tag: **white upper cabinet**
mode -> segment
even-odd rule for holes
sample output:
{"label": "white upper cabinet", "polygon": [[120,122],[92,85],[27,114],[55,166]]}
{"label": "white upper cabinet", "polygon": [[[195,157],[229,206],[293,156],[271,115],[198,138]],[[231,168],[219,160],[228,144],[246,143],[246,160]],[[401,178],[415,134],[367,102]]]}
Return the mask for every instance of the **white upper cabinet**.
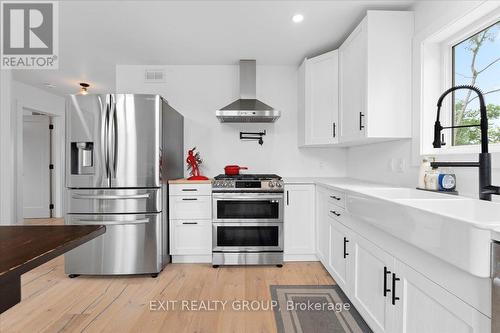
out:
{"label": "white upper cabinet", "polygon": [[299,146],[322,146],[338,143],[339,131],[338,116],[339,118],[338,105],[338,51],[335,50],[313,58],[306,58],[299,69],[299,100],[298,111],[299,115],[298,128],[298,141]]}
{"label": "white upper cabinet", "polygon": [[340,135],[339,142],[344,145],[348,145],[391,140],[411,137],[411,68],[413,25],[413,13],[402,11],[368,11],[367,15],[339,48],[339,87]]}

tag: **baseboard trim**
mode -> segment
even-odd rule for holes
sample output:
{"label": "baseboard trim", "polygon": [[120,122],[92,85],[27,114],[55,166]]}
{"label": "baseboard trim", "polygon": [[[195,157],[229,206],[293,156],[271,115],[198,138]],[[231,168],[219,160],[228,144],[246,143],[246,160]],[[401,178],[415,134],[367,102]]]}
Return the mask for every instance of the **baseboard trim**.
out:
{"label": "baseboard trim", "polygon": [[211,263],[212,261],[212,256],[211,254],[209,255],[172,255],[172,263]]}
{"label": "baseboard trim", "polygon": [[284,261],[319,261],[319,260],[315,254],[284,254]]}

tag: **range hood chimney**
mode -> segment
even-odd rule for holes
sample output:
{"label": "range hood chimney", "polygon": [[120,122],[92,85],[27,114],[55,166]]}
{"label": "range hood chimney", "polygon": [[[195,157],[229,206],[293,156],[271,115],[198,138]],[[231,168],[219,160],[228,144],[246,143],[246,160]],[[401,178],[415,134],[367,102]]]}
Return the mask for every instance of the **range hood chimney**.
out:
{"label": "range hood chimney", "polygon": [[247,122],[260,123],[273,122],[280,117],[281,112],[262,102],[256,99],[256,60],[240,60],[239,64],[240,72],[240,99],[239,99],[224,107],[216,111],[216,117],[222,122],[243,123]]}

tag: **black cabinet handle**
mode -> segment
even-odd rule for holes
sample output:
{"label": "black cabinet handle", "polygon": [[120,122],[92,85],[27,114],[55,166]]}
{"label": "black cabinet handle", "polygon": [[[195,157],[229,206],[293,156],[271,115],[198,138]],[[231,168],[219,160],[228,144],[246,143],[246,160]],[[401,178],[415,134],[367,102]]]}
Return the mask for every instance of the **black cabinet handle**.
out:
{"label": "black cabinet handle", "polygon": [[195,225],[199,223],[195,222],[184,222],[181,224],[188,225]]}
{"label": "black cabinet handle", "polygon": [[350,254],[348,253],[347,252],[347,244],[349,241],[345,236],[344,239],[344,258],[345,258]]}
{"label": "black cabinet handle", "polygon": [[337,211],[330,210],[330,212],[336,216],[340,216],[342,214],[335,212]]}
{"label": "black cabinet handle", "polygon": [[289,192],[287,189],[286,194],[286,203],[288,207],[289,205]]}
{"label": "black cabinet handle", "polygon": [[182,189],[182,191],[191,192],[195,192],[198,190],[196,189],[192,189],[188,188],[186,189]]}
{"label": "black cabinet handle", "polygon": [[341,198],[340,197],[332,196],[334,195],[331,196],[329,197],[335,200],[341,200]]}
{"label": "black cabinet handle", "polygon": [[184,198],[181,200],[186,201],[195,201],[199,199],[195,198]]}
{"label": "black cabinet handle", "polygon": [[363,124],[363,119],[364,115],[361,111],[359,114],[359,129],[360,131],[364,129],[365,126]]}
{"label": "black cabinet handle", "polygon": [[336,135],[336,124],[337,123],[333,122],[333,136],[335,139]]}
{"label": "black cabinet handle", "polygon": [[392,290],[387,288],[387,275],[390,275],[391,273],[392,272],[388,270],[386,266],[384,266],[384,280],[383,293],[384,297],[386,297],[388,292],[389,292]]}
{"label": "black cabinet handle", "polygon": [[397,278],[395,273],[392,273],[392,304],[395,305],[397,300],[401,300],[400,299],[399,297],[396,297],[396,281],[400,281],[400,278]]}

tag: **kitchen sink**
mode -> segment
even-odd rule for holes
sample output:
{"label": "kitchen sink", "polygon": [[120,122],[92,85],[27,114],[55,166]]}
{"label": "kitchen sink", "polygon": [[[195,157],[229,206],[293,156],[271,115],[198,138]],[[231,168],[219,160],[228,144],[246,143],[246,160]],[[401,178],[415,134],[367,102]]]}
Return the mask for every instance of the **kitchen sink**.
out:
{"label": "kitchen sink", "polygon": [[414,189],[410,188],[371,188],[363,190],[365,194],[386,199],[396,199],[400,200],[411,199],[437,200],[435,199],[444,200],[453,200],[460,199],[461,197],[453,195],[443,193],[439,193]]}

